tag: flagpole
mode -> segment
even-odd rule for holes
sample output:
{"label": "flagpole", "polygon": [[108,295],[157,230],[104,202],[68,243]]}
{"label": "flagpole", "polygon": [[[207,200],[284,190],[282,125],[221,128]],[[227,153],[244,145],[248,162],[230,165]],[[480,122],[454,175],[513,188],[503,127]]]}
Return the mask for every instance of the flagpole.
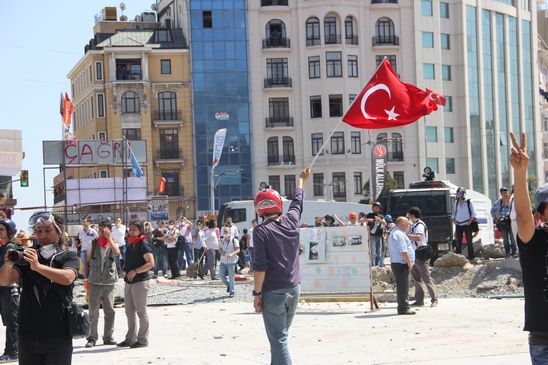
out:
{"label": "flagpole", "polygon": [[343,122],[343,121],[341,118],[338,123],[335,127],[330,133],[326,140],[325,140],[323,144],[314,157],[312,161],[308,167],[311,170],[316,161],[319,156],[322,152],[333,135],[337,130]]}

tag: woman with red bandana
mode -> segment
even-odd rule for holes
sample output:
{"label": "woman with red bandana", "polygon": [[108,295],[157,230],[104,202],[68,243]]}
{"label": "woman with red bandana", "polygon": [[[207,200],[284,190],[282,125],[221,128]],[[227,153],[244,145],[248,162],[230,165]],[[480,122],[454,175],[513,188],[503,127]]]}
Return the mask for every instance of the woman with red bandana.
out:
{"label": "woman with red bandana", "polygon": [[86,272],[89,274],[87,279],[89,287],[89,313],[91,325],[90,334],[87,339],[86,348],[94,347],[98,338],[98,323],[100,306],[102,305],[104,316],[104,327],[103,344],[108,345],[113,345],[117,343],[112,338],[114,327],[115,312],[114,309],[114,289],[118,276],[116,266],[116,259],[120,254],[120,250],[117,243],[112,237],[112,222],[108,219],[99,223],[99,239],[93,240],[86,255]]}
{"label": "woman with red bandana", "polygon": [[[141,222],[134,221],[129,224],[129,233],[124,266],[124,270],[127,274],[125,278],[124,301],[124,305],[128,323],[128,330],[124,341],[118,343],[117,347],[124,347],[139,348],[148,346],[149,323],[147,311],[147,297],[150,287],[149,271],[154,267],[154,261],[151,244],[146,241],[144,228]],[[137,333],[136,316],[139,316],[139,327]]]}

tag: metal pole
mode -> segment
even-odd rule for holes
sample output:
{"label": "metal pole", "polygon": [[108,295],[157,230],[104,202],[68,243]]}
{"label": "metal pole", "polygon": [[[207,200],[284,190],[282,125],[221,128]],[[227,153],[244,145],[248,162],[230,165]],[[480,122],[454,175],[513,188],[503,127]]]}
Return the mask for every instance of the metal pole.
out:
{"label": "metal pole", "polygon": [[[63,143],[63,148],[62,152],[63,156],[63,166],[62,164],[63,172],[64,192],[65,192],[64,203],[64,227],[66,232],[67,230],[68,213],[67,210],[67,184],[66,163],[66,140],[64,140]],[[44,188],[45,190],[45,185]]]}
{"label": "metal pole", "polygon": [[214,191],[215,187],[214,180],[214,168],[212,165],[211,169],[211,173],[210,180],[211,178],[210,189],[210,206],[211,213],[212,215],[215,210],[215,204],[214,196],[215,192]]}
{"label": "metal pole", "polygon": [[[44,209],[45,211],[47,206],[46,189],[46,183],[45,172],[45,168],[43,168],[43,189],[44,205]],[[65,200],[66,198],[66,193],[65,195]]]}
{"label": "metal pole", "polygon": [[319,150],[317,152],[312,161],[308,167],[309,168],[311,169],[315,163],[317,159],[327,144],[330,140],[330,139],[336,131],[340,126],[342,124],[343,120],[341,119],[335,127],[330,133]]}

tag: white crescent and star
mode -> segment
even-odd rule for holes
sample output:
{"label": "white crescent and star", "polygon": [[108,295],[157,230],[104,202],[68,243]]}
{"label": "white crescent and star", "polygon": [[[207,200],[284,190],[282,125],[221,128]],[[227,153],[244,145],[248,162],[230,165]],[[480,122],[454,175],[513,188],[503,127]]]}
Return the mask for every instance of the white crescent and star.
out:
{"label": "white crescent and star", "polygon": [[[391,92],[387,85],[383,84],[378,84],[367,90],[363,97],[361,101],[361,111],[364,117],[368,119],[377,119],[377,118],[369,115],[366,110],[366,103],[369,97],[374,93],[381,90],[386,92],[391,100]],[[388,117],[388,120],[397,120],[399,114],[395,112],[395,106],[394,106],[389,110],[386,109],[384,110]]]}

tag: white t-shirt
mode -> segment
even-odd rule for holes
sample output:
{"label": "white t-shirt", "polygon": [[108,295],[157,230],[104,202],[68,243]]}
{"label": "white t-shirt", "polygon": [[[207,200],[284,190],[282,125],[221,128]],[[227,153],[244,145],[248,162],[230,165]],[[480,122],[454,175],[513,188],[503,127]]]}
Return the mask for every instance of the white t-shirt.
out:
{"label": "white t-shirt", "polygon": [[194,244],[193,248],[196,249],[200,249],[204,247],[204,232],[201,230],[195,230],[193,237],[194,237]]}
{"label": "white t-shirt", "polygon": [[239,238],[239,231],[237,227],[238,226],[232,225],[230,227],[231,235],[234,237]]}
{"label": "white t-shirt", "polygon": [[80,232],[78,237],[79,237],[81,244],[81,250],[86,252],[91,245],[91,242],[99,237],[98,233],[93,229],[89,228],[87,231],[83,229]]}
{"label": "white t-shirt", "polygon": [[412,225],[410,229],[411,231],[410,233],[414,235],[418,235],[418,234],[422,235],[422,239],[419,241],[415,241],[411,240],[412,245],[415,249],[421,246],[426,246],[427,244],[427,239],[425,231],[425,224],[421,221],[417,221]]}
{"label": "white t-shirt", "polygon": [[218,250],[219,248],[219,242],[215,229],[207,229],[204,234],[204,240],[205,246],[209,249]]}
{"label": "white t-shirt", "polygon": [[166,233],[165,232],[165,237],[170,237],[175,236],[175,238],[171,241],[165,240],[166,246],[168,248],[176,248],[177,239],[178,233],[178,231],[176,227],[172,228],[174,229],[169,229],[169,227]]}
{"label": "white t-shirt", "polygon": [[220,244],[221,257],[220,262],[226,264],[234,264],[238,262],[238,255],[233,255],[235,256],[229,257],[228,255],[238,250],[239,246],[239,242],[235,237],[225,238],[223,237]]}
{"label": "white t-shirt", "polygon": [[125,240],[126,226],[122,224],[118,227],[115,225],[113,226],[112,231],[112,239],[117,243],[119,247],[126,245]]}

